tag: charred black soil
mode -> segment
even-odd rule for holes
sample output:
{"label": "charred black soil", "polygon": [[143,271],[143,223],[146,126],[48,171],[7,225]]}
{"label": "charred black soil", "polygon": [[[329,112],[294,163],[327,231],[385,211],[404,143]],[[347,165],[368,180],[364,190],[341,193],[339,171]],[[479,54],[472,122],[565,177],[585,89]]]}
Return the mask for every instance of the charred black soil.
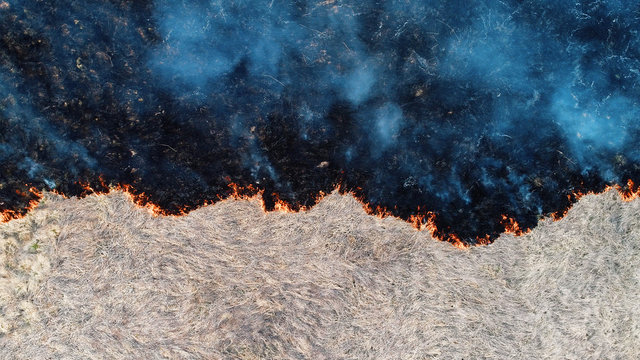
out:
{"label": "charred black soil", "polygon": [[86,196],[88,187],[102,193],[110,187],[129,187],[142,203],[151,202],[174,215],[229,196],[233,185],[261,190],[268,211],[281,199],[295,209],[312,206],[320,193],[340,189],[403,219],[433,211],[439,238],[454,234],[465,242],[496,238],[505,228],[503,214],[516,221],[522,229],[535,227],[540,218],[565,211],[581,193],[602,191],[607,185],[623,184],[628,192],[627,179],[640,183],[639,88],[638,4],[632,7],[602,3],[561,5],[545,1],[507,1],[495,6],[478,1],[458,6],[451,3],[345,1],[339,6],[331,2],[296,1],[279,6],[250,1],[241,3],[142,1],[55,2],[7,1],[0,3],[0,209],[7,214],[24,214],[40,190],[53,190],[67,196]]}

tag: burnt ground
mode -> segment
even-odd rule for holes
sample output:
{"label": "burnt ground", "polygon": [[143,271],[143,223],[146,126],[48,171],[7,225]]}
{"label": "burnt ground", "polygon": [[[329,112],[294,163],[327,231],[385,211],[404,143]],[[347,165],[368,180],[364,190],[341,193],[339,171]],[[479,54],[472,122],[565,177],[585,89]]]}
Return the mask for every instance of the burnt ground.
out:
{"label": "burnt ground", "polygon": [[477,1],[467,5],[412,2],[324,2],[300,1],[268,7],[260,2],[174,4],[162,1],[123,1],[75,2],[5,1],[0,4],[0,209],[24,214],[35,195],[27,189],[50,190],[69,196],[87,195],[87,185],[98,191],[126,185],[172,215],[230,195],[230,183],[263,190],[267,210],[280,198],[295,208],[312,205],[320,191],[329,192],[337,186],[405,220],[415,214],[433,212],[440,237],[451,233],[470,243],[489,235],[492,240],[504,231],[503,214],[515,219],[523,229],[535,227],[540,218],[566,210],[579,192],[600,191],[607,185],[640,180],[638,140],[638,67],[640,60],[637,33],[638,7],[594,1],[564,5],[543,1],[506,1],[498,5]]}

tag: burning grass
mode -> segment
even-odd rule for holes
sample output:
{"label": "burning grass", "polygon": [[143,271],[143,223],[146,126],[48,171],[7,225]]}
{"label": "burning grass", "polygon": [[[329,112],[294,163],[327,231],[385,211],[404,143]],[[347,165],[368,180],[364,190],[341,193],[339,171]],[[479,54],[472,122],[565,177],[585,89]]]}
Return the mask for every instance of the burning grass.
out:
{"label": "burning grass", "polygon": [[[290,203],[281,199],[277,193],[272,193],[273,206],[268,207],[264,200],[264,190],[251,185],[243,186],[233,183],[228,183],[229,190],[226,195],[218,195],[218,199],[210,200],[205,200],[201,206],[207,206],[226,199],[247,200],[254,200],[260,203],[264,212],[273,211],[291,213],[310,210],[316,204],[322,200],[327,194],[321,191],[316,196],[311,206]],[[100,176],[96,185],[86,182],[77,183],[82,190],[79,194],[80,198],[93,194],[107,194],[112,191],[119,191],[125,193],[131,200],[135,204],[150,211],[155,216],[183,216],[196,209],[185,206],[174,212],[170,212],[155,203],[143,192],[137,191],[134,186],[127,184],[109,185]],[[426,211],[418,207],[414,214],[405,219],[401,218],[420,231],[426,231],[433,237],[440,240],[449,242],[456,247],[462,249],[467,248],[471,245],[486,245],[491,243],[496,239],[489,234],[471,239],[462,240],[457,234],[444,231],[438,228],[436,222],[437,214],[432,211]],[[27,207],[21,211],[7,210],[0,213],[0,223],[23,217],[38,205],[38,201],[42,198],[42,193],[34,187],[29,187],[27,192],[16,191],[18,195],[29,199]],[[343,195],[348,194],[359,201],[366,213],[380,218],[395,217],[394,212],[384,207],[371,205],[360,192],[359,188],[351,191],[343,189],[341,184],[336,184],[334,191]],[[603,189],[602,193],[615,189],[623,201],[632,201],[640,196],[640,188],[630,178],[624,187],[618,184],[608,185]],[[531,228],[524,228],[512,217],[502,214],[499,222],[505,229],[500,233],[521,236],[530,232]],[[585,195],[594,195],[600,192],[578,190],[566,197],[569,204],[565,209],[549,214],[550,219],[557,221],[564,217],[572,205]],[[66,195],[55,192],[59,195],[66,197]]]}

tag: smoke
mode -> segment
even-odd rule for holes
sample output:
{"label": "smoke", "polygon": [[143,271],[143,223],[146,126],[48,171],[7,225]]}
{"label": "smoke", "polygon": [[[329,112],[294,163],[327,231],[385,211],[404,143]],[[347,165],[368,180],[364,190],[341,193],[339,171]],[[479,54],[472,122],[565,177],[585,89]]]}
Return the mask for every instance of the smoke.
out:
{"label": "smoke", "polygon": [[32,181],[45,173],[44,168],[40,161],[57,170],[67,172],[77,176],[80,170],[95,167],[96,161],[81,144],[68,138],[63,134],[43,116],[35,110],[28,95],[23,93],[20,88],[12,85],[18,83],[14,77],[5,73],[0,76],[0,98],[4,100],[0,104],[0,118],[3,128],[2,143],[0,143],[0,157],[8,170],[11,163],[15,164],[19,170],[28,176],[23,181]]}
{"label": "smoke", "polygon": [[638,109],[640,70],[640,5],[624,1],[559,2],[538,0],[518,1],[252,1],[104,1],[87,4],[68,1],[50,4],[24,0],[0,8],[2,94],[0,157],[5,165],[0,196],[13,208],[21,207],[12,190],[28,184],[56,189],[67,194],[79,193],[76,181],[130,184],[169,211],[193,207],[227,194],[229,182],[263,188],[268,207],[274,195],[296,205],[310,205],[318,191],[330,191],[337,183],[404,218],[418,211],[435,211],[438,228],[467,239],[500,233],[503,213],[529,228],[540,218],[569,206],[567,196],[576,191],[596,190],[637,177],[640,162]]}

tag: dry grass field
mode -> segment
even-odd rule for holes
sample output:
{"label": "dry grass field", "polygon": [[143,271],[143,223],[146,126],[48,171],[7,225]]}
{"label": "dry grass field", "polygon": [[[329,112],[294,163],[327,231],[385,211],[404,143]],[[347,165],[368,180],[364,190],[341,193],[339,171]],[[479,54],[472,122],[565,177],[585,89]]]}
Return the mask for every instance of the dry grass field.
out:
{"label": "dry grass field", "polygon": [[366,214],[352,197],[331,194],[308,212],[293,214],[263,212],[258,201],[228,200],[195,211],[184,217],[154,217],[145,209],[136,208],[125,194],[119,192],[80,199],[64,199],[47,193],[39,207],[24,218],[0,225],[0,359],[477,359],[640,359],[640,200],[622,202],[614,190],[604,194],[586,196],[560,221],[545,220],[529,234],[518,238],[505,234],[492,245],[462,250],[438,241],[395,218],[380,219]]}

